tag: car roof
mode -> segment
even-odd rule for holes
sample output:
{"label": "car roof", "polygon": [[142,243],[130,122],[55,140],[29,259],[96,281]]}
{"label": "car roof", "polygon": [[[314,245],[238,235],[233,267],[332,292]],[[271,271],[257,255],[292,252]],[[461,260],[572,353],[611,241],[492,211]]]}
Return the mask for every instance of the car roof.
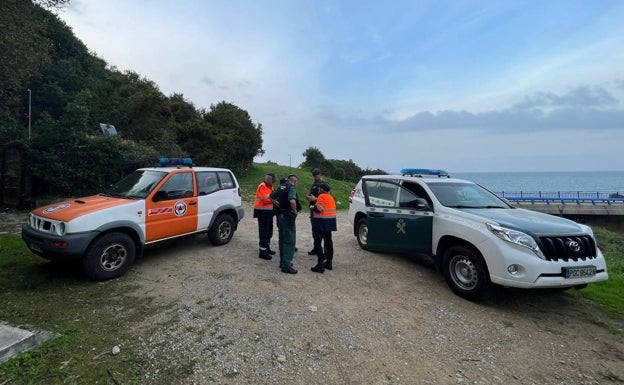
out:
{"label": "car roof", "polygon": [[429,176],[421,177],[415,176],[393,175],[366,175],[362,177],[362,179],[379,180],[394,180],[415,181],[419,181],[427,184],[436,183],[456,183],[475,184],[474,182],[466,180],[454,178],[449,178],[445,177],[441,178],[436,176]]}
{"label": "car roof", "polygon": [[141,168],[138,170],[151,171],[165,172],[167,173],[178,170],[191,169],[197,172],[206,171],[220,171],[231,172],[231,170],[223,168],[203,167],[183,167],[185,166],[177,167],[149,167]]}

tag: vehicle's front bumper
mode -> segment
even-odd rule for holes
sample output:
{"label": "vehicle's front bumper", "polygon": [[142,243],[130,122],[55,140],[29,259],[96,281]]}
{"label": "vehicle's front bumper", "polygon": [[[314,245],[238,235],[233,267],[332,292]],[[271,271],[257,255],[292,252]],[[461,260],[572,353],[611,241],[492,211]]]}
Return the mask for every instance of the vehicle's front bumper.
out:
{"label": "vehicle's front bumper", "polygon": [[[489,240],[480,245],[481,250],[486,260],[492,282],[503,286],[522,288],[546,288],[569,287],[607,280],[608,276],[606,262],[599,248],[595,258],[590,258],[564,261],[560,260],[554,261],[544,260],[540,258],[527,248],[502,241],[494,240]],[[586,267],[591,266],[596,267],[596,274],[588,277],[572,278],[565,278],[564,268]],[[510,273],[508,269],[510,265],[517,265],[517,274]]]}
{"label": "vehicle's front bumper", "polygon": [[72,257],[79,257],[83,255],[86,249],[98,233],[93,231],[73,234],[67,234],[63,236],[59,236],[41,232],[35,230],[28,225],[23,225],[21,235],[28,248],[34,253],[40,256],[48,258],[61,256]]}

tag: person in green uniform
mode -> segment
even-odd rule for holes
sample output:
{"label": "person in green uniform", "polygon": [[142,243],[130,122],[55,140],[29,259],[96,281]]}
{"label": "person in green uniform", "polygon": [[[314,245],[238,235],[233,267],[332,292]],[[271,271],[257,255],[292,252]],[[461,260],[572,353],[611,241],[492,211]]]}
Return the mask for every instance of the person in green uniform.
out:
{"label": "person in green uniform", "polygon": [[296,218],[301,208],[297,193],[296,186],[298,182],[298,177],[295,173],[288,176],[288,181],[279,191],[279,195],[278,199],[280,210],[278,216],[279,239],[280,249],[280,267],[282,272],[295,275],[298,271],[292,267],[292,263],[294,256],[296,240]]}

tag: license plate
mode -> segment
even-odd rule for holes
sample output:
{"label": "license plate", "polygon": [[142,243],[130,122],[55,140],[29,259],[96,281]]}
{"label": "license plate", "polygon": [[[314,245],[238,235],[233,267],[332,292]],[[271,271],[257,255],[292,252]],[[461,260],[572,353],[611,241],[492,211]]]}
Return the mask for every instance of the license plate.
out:
{"label": "license plate", "polygon": [[39,245],[32,243],[30,245],[30,249],[36,252],[37,252],[41,253],[42,251],[42,250]]}
{"label": "license plate", "polygon": [[596,266],[584,266],[582,267],[577,267],[563,268],[565,276],[565,278],[570,279],[576,278],[591,277],[596,275]]}

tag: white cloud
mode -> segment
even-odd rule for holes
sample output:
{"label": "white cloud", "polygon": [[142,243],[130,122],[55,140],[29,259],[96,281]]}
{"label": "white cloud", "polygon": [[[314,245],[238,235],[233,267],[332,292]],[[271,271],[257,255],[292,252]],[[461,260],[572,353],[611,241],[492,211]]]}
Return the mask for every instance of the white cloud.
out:
{"label": "white cloud", "polygon": [[165,94],[181,93],[200,108],[225,100],[247,110],[254,121],[263,124],[266,155],[261,159],[296,165],[303,161],[301,154],[308,146],[317,146],[328,158],[351,159],[362,167],[395,170],[405,166],[444,168],[459,171],[617,168],[615,143],[622,143],[624,112],[624,24],[624,5],[602,2],[571,5],[567,2],[478,4],[450,2],[415,2],[371,3],[365,8],[359,2],[239,1],[160,0],[152,2],[75,0],[60,15],[91,50],[121,70],[132,70],[155,82]]}

